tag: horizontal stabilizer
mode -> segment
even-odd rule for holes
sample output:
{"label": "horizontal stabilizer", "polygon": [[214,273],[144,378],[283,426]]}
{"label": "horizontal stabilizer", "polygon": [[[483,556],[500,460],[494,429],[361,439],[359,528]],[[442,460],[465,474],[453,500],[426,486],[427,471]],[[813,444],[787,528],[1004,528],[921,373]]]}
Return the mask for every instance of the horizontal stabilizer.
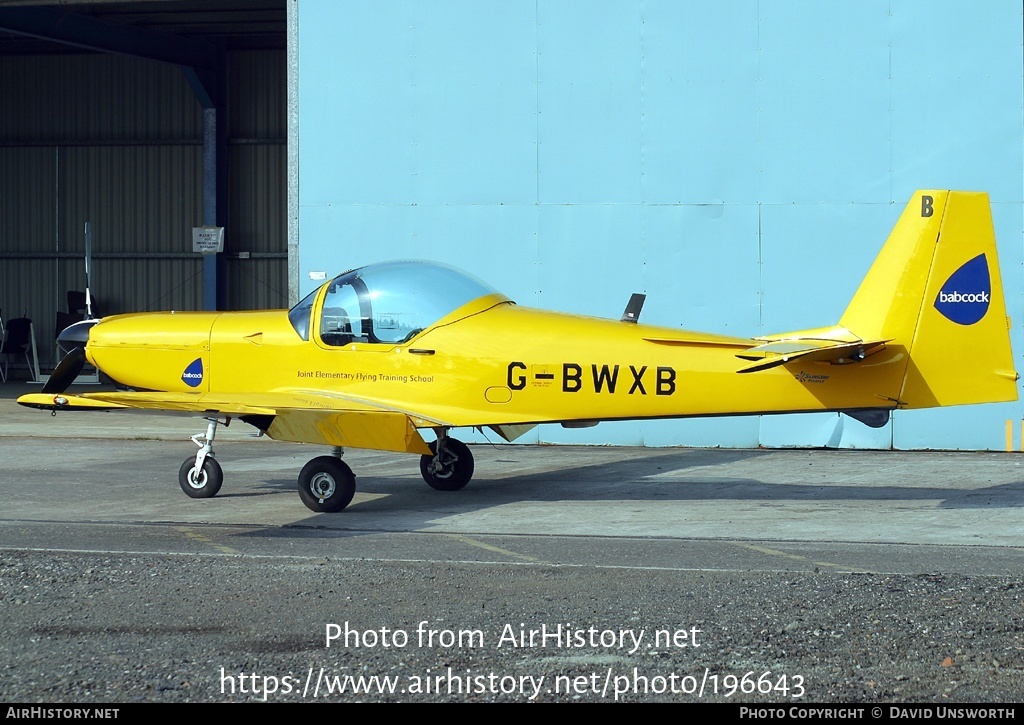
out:
{"label": "horizontal stabilizer", "polygon": [[738,358],[754,361],[753,364],[742,367],[736,372],[745,373],[765,370],[797,360],[824,362],[843,364],[862,361],[868,354],[881,348],[888,341],[884,340],[846,342],[833,340],[811,339],[789,339],[771,341],[736,354]]}
{"label": "horizontal stabilizer", "polygon": [[678,334],[653,336],[648,334],[643,337],[644,341],[667,346],[686,346],[748,349],[753,341],[748,338],[738,338],[719,335],[700,333],[688,333],[681,330]]}

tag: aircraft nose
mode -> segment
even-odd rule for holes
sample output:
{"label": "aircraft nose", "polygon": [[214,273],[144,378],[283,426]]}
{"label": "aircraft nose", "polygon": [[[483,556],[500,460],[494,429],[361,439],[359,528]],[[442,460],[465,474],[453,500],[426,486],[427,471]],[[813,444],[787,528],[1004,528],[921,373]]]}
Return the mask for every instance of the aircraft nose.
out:
{"label": "aircraft nose", "polygon": [[76,322],[63,329],[57,337],[57,340],[64,348],[79,347],[85,346],[88,342],[89,332],[92,327],[100,321],[99,319],[90,319]]}
{"label": "aircraft nose", "polygon": [[52,393],[57,394],[63,393],[77,377],[87,361],[85,350],[91,328],[100,320],[91,319],[77,322],[67,327],[58,335],[57,340],[60,345],[69,351],[62,359],[42,388],[42,392],[48,394]]}

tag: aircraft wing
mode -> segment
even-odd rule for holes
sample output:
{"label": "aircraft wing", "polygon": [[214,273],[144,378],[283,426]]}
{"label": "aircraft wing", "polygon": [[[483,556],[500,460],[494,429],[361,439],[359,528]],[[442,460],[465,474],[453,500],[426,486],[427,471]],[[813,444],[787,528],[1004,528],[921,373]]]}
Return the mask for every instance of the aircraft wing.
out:
{"label": "aircraft wing", "polygon": [[432,453],[416,428],[451,425],[446,422],[348,396],[299,391],[239,395],[151,392],[101,392],[78,395],[27,394],[17,400],[23,405],[49,410],[147,410],[206,416],[238,417],[262,430],[276,440],[424,454]]}

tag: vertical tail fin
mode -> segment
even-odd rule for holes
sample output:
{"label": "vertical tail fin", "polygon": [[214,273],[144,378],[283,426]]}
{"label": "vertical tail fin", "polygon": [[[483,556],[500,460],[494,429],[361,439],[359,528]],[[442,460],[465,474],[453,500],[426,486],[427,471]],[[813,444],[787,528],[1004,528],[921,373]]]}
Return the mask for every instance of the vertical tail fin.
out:
{"label": "vertical tail fin", "polygon": [[899,397],[901,407],[916,408],[1017,400],[1017,388],[1009,337],[1009,325],[997,257],[994,231],[987,194],[957,191],[916,191],[839,323],[862,339],[889,340],[888,347],[901,346],[910,354]]}

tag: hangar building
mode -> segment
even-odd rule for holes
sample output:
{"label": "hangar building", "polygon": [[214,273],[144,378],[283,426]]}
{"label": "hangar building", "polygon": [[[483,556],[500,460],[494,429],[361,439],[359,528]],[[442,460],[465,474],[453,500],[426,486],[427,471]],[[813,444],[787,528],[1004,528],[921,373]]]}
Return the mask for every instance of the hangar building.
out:
{"label": "hangar building", "polygon": [[[14,1],[0,7],[0,82],[6,102],[0,114],[0,311],[7,317],[27,311],[48,332],[68,290],[80,288],[84,221],[94,230],[94,291],[103,310],[280,307],[313,289],[317,277],[386,258],[427,258],[462,266],[523,304],[616,318],[632,291],[649,295],[642,317],[647,323],[749,336],[835,323],[908,199],[918,187],[986,190],[991,197],[1018,369],[1024,348],[1024,19],[1019,1],[995,0],[983,8],[957,0],[869,0],[851,5],[790,0],[728,0],[716,3],[663,0],[248,0],[37,3]],[[886,427],[873,430],[840,415],[815,415],[614,423],[580,431],[541,426],[530,441],[670,445],[995,449],[1021,446],[1021,403],[897,413]],[[212,260],[191,252],[191,229],[206,223],[225,227],[225,251]]]}

